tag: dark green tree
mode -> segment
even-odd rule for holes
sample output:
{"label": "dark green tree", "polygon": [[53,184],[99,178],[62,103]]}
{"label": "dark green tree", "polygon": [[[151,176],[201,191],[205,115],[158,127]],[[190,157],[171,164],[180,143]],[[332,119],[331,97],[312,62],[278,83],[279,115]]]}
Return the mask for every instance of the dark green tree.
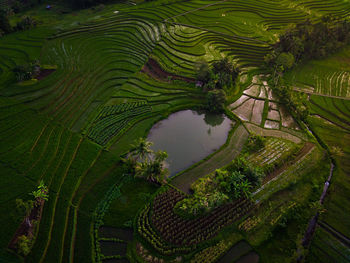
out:
{"label": "dark green tree", "polygon": [[163,184],[166,176],[168,172],[167,169],[165,169],[164,165],[165,161],[168,156],[168,154],[164,151],[158,151],[153,154],[153,156],[148,160],[143,162],[139,162],[136,167],[136,172],[135,176],[144,178],[149,181],[152,182],[156,183]]}
{"label": "dark green tree", "polygon": [[207,110],[211,112],[214,112],[219,113],[223,112],[225,107],[226,97],[225,92],[222,90],[213,90],[208,92],[206,97],[207,103]]}
{"label": "dark green tree", "polygon": [[148,160],[150,154],[153,153],[153,152],[150,147],[154,144],[153,143],[148,141],[144,138],[140,137],[139,139],[135,141],[135,143],[130,146],[134,149],[128,154],[131,156],[136,160]]}
{"label": "dark green tree", "polygon": [[196,80],[202,82],[203,84],[209,82],[210,78],[211,78],[210,74],[210,69],[208,63],[205,61],[200,61],[195,64]]}
{"label": "dark green tree", "polygon": [[276,60],[276,65],[279,67],[283,66],[283,70],[288,70],[292,68],[295,62],[295,59],[292,53],[287,52],[283,52],[279,54]]}
{"label": "dark green tree", "polygon": [[8,33],[12,32],[12,29],[10,24],[9,21],[7,12],[4,10],[0,9],[0,30],[2,30],[5,34],[9,34]]}

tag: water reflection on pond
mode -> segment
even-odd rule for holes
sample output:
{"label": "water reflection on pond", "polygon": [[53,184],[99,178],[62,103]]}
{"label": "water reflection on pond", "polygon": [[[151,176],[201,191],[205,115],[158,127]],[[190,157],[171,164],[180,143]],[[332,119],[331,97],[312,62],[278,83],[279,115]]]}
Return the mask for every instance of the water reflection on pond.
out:
{"label": "water reflection on pond", "polygon": [[172,176],[185,169],[209,155],[211,153],[220,148],[226,141],[231,125],[231,121],[224,114],[215,114],[200,112],[189,110],[185,110],[170,115],[168,118],[159,122],[153,126],[148,136],[148,140],[154,143],[152,147],[153,150],[163,150],[167,152],[169,156],[167,160],[171,174]]}

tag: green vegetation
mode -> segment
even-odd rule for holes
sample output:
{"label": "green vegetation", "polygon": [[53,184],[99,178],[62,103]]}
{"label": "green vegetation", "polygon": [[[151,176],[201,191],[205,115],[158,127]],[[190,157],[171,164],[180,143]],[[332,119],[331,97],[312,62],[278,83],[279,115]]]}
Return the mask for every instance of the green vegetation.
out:
{"label": "green vegetation", "polygon": [[10,33],[12,30],[8,17],[8,12],[2,9],[0,9],[0,38],[4,34]]}
{"label": "green vegetation", "polygon": [[133,150],[128,153],[127,159],[124,160],[126,168],[130,175],[136,177],[143,178],[153,183],[163,184],[166,180],[167,174],[168,176],[168,171],[165,167],[165,161],[168,155],[165,151],[158,150],[160,151],[155,152],[152,150],[150,148],[153,143],[149,142],[143,138],[139,138],[132,146]]}
{"label": "green vegetation", "polygon": [[185,218],[195,218],[211,211],[217,207],[229,202],[231,202],[240,198],[248,198],[251,194],[252,189],[260,185],[263,175],[260,169],[252,167],[246,160],[242,158],[236,159],[223,170],[218,169],[213,173],[194,182],[191,187],[194,193],[188,198],[186,198],[177,203],[174,208],[174,212]]}
{"label": "green vegetation", "polygon": [[227,57],[213,63],[211,67],[205,62],[199,62],[196,66],[196,78],[197,82],[196,85],[201,86],[203,90],[207,92],[206,98],[207,102],[206,109],[211,112],[224,112],[226,101],[226,94],[231,94],[235,86],[236,80],[239,74],[240,70],[236,67],[229,61]]}
{"label": "green vegetation", "polygon": [[265,147],[265,138],[264,138],[261,136],[253,134],[251,134],[248,139],[245,145],[245,151],[247,151],[249,153],[253,153],[258,151]]}
{"label": "green vegetation", "polygon": [[[123,262],[224,262],[229,257],[231,261],[292,262],[295,258],[308,222],[328,177],[331,159],[336,167],[323,205],[315,235],[309,248],[303,248],[306,262],[348,262],[349,247],[342,245],[349,237],[349,151],[350,132],[349,77],[349,2],[344,0],[276,1],[239,0],[231,1],[180,1],[166,0],[113,2],[85,0],[47,2],[48,1],[0,1],[0,223],[2,230],[0,240],[0,262],[105,262],[116,260]],[[166,180],[165,151],[153,152],[144,138],[155,123],[180,109],[202,109],[223,112],[235,122],[226,143],[212,154],[171,179]],[[122,236],[120,231],[128,230],[128,237]],[[111,253],[107,253],[107,246],[115,247]],[[30,192],[36,200],[28,200]]]}
{"label": "green vegetation", "polygon": [[35,199],[39,204],[42,201],[48,201],[48,196],[49,198],[48,191],[48,187],[46,186],[45,185],[43,180],[41,180],[37,190],[32,192],[31,195],[33,195]]}
{"label": "green vegetation", "polygon": [[104,220],[105,225],[110,226],[121,227],[125,227],[128,223],[133,221],[133,219],[137,213],[148,201],[151,195],[160,187],[154,184],[148,183],[141,179],[136,178],[125,183],[121,189],[122,194],[120,198],[112,202],[109,210],[106,214]]}

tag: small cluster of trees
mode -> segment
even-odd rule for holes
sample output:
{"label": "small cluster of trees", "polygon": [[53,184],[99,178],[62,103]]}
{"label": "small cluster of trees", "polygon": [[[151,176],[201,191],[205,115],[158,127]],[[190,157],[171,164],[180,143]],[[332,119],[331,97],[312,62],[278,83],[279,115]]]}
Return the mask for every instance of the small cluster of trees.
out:
{"label": "small cluster of trees", "polygon": [[197,76],[196,74],[197,85],[202,87],[203,91],[207,92],[207,110],[214,112],[223,112],[224,110],[226,100],[226,96],[235,85],[238,76],[241,71],[226,57],[222,59],[213,63],[211,67],[209,67],[208,63],[203,61],[197,63],[196,68]]}
{"label": "small cluster of trees", "polygon": [[184,218],[194,218],[208,212],[225,203],[242,198],[249,198],[252,190],[261,184],[261,180],[264,175],[261,169],[250,165],[244,158],[236,158],[226,169],[218,169],[213,173],[196,181],[192,186],[193,194],[191,197],[184,199],[176,204],[173,211]]}
{"label": "small cluster of trees", "polygon": [[0,9],[0,37],[11,32],[12,32],[12,28],[9,21],[9,14],[8,10]]}
{"label": "small cluster of trees", "polygon": [[17,242],[17,252],[20,254],[25,256],[29,254],[30,251],[33,244],[34,235],[33,230],[37,222],[38,214],[32,214],[35,207],[38,212],[44,201],[48,201],[48,187],[45,185],[43,180],[41,180],[39,185],[36,190],[30,193],[34,198],[34,200],[30,200],[24,201],[21,199],[16,199],[16,203],[17,209],[25,216],[24,223],[25,225],[26,233],[18,237]]}
{"label": "small cluster of trees", "polygon": [[0,9],[0,37],[11,32],[25,30],[34,27],[37,25],[37,21],[33,18],[30,16],[24,15],[19,22],[17,22],[16,26],[12,27],[10,23],[9,18],[13,13],[13,9],[9,8],[5,9]]}
{"label": "small cluster of trees", "polygon": [[350,44],[350,21],[338,18],[332,15],[328,15],[323,17],[318,23],[312,24],[310,20],[305,21],[289,27],[280,37],[278,42],[274,46],[272,52],[265,56],[265,61],[267,66],[274,69],[275,74],[285,71],[293,67],[294,64],[304,59],[315,59],[324,57],[335,52],[346,45]]}
{"label": "small cluster of trees", "polygon": [[16,65],[14,69],[12,70],[15,75],[17,81],[23,81],[31,79],[36,76],[40,74],[40,64],[38,60],[36,60],[34,61],[20,65]]}
{"label": "small cluster of trees", "polygon": [[273,87],[274,94],[276,94],[279,98],[281,103],[294,113],[294,117],[299,120],[306,121],[307,117],[309,114],[309,110],[307,106],[307,94],[298,92],[293,92],[292,87],[288,86],[277,85]]}
{"label": "small cluster of trees", "polygon": [[136,178],[137,177],[145,178],[147,180],[154,183],[162,184],[166,182],[166,178],[168,174],[168,169],[165,168],[165,161],[169,155],[164,151],[159,150],[155,152],[151,149],[152,143],[143,138],[138,138],[132,146],[132,150],[128,153],[127,157],[124,161],[128,173],[134,174]]}

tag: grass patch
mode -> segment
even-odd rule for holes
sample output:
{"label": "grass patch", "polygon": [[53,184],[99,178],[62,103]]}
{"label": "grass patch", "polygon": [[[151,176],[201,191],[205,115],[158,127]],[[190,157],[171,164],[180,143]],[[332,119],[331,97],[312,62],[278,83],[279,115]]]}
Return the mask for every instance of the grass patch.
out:
{"label": "grass patch", "polygon": [[104,218],[104,224],[108,226],[119,227],[124,227],[131,222],[141,207],[142,208],[148,202],[152,194],[157,190],[159,186],[149,183],[141,179],[133,179],[122,186],[121,191],[122,195],[111,203],[109,210],[106,214]]}

